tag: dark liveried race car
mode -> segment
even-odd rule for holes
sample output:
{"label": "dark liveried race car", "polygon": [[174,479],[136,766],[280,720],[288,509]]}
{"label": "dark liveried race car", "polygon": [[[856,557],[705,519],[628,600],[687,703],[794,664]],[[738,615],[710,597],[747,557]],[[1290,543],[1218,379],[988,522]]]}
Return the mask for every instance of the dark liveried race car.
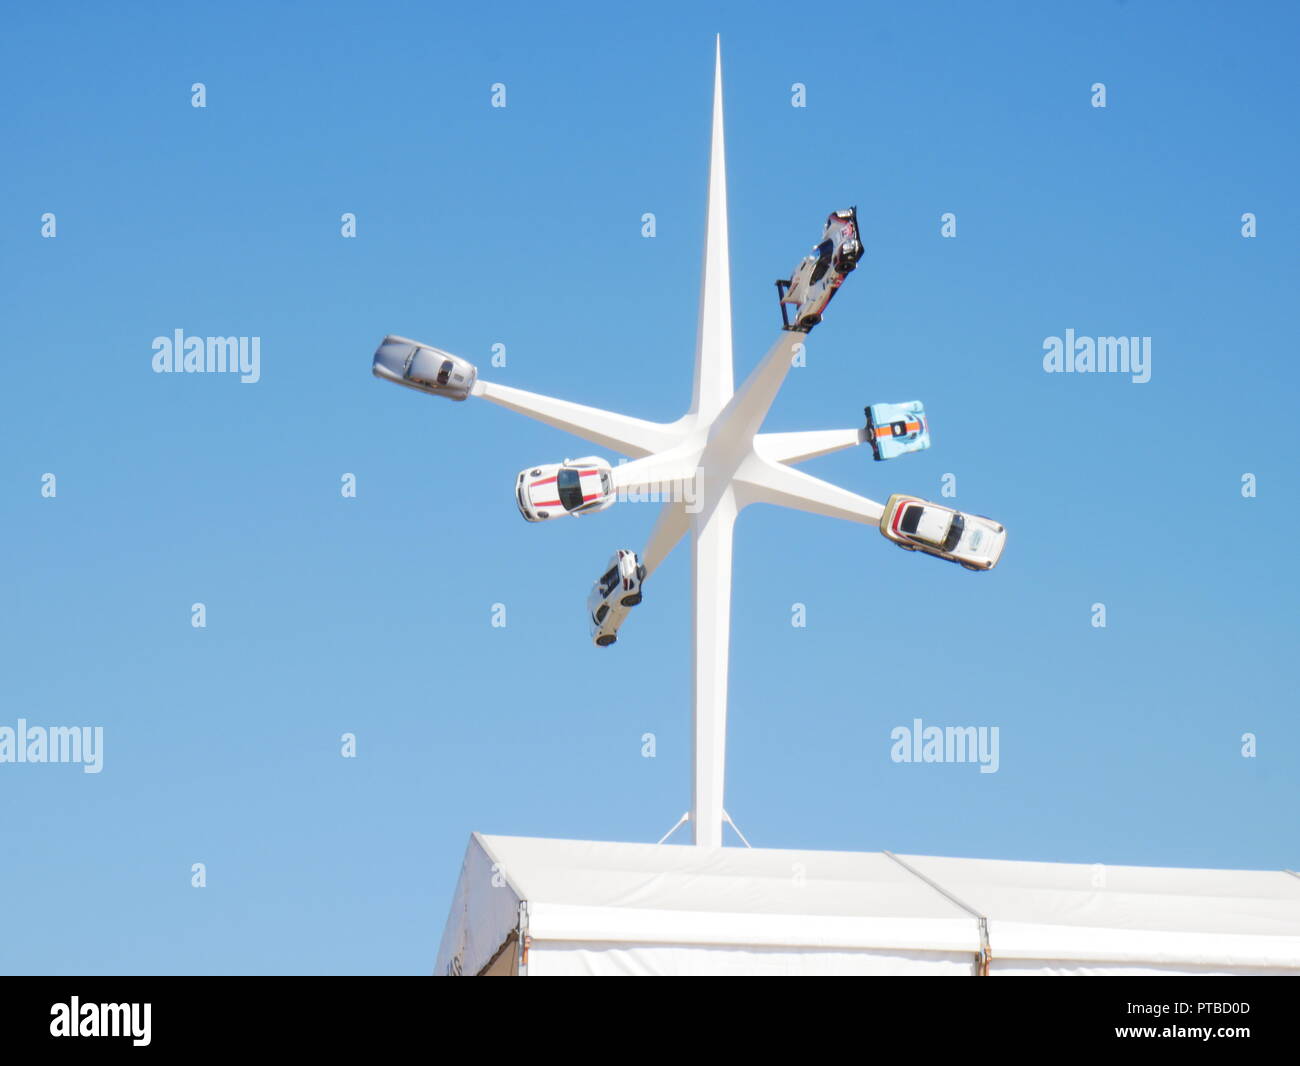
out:
{"label": "dark liveried race car", "polygon": [[[813,253],[801,261],[790,279],[776,281],[784,329],[807,333],[820,322],[825,309],[847,275],[855,269],[863,251],[858,230],[856,207],[833,212],[828,216],[821,242],[813,248]],[[795,309],[792,321],[788,309],[792,304]]]}

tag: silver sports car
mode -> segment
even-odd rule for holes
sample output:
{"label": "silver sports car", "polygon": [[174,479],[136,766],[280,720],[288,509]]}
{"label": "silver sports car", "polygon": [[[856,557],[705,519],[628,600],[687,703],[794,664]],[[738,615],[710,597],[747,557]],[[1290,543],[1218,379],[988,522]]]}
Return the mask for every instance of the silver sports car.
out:
{"label": "silver sports car", "polygon": [[462,401],[469,397],[477,378],[477,368],[467,361],[444,351],[403,337],[391,335],[386,336],[374,356],[373,373],[376,377],[424,392]]}

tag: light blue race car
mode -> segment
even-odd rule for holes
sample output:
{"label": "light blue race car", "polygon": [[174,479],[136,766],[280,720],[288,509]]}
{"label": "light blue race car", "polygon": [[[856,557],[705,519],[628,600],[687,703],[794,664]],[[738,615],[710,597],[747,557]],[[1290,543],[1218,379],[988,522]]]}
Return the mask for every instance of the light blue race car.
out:
{"label": "light blue race car", "polygon": [[930,436],[928,423],[923,404],[919,401],[895,404],[881,403],[866,407],[866,433],[875,460],[881,461],[930,448]]}

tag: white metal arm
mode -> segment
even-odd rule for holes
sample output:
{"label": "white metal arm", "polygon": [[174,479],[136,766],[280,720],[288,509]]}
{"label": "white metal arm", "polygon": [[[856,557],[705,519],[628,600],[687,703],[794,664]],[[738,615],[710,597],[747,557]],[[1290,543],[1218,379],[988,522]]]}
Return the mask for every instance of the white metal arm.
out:
{"label": "white metal arm", "polygon": [[639,457],[668,449],[679,443],[683,432],[676,423],[657,423],[481,380],[474,385],[473,395],[571,433],[590,442],[629,456]]}
{"label": "white metal arm", "polygon": [[791,358],[796,346],[805,343],[806,335],[797,332],[783,331],[759,364],[750,374],[718,416],[710,432],[710,439],[729,438],[748,445],[757,433],[791,366]]}
{"label": "white metal arm", "polygon": [[885,510],[880,504],[788,466],[772,463],[754,456],[746,460],[736,474],[736,496],[742,506],[754,503],[769,503],[870,525],[877,525]]}
{"label": "white metal arm", "polygon": [[664,503],[641,558],[647,577],[659,566],[690,528],[690,515],[686,509],[686,503]]}
{"label": "white metal arm", "polygon": [[686,497],[694,498],[694,488],[699,459],[699,449],[678,449],[668,453],[652,455],[615,467],[613,473],[615,488],[621,493],[652,491],[680,500]]}
{"label": "white metal arm", "polygon": [[868,440],[865,428],[853,429],[758,434],[754,442],[754,450],[761,456],[774,462],[793,464],[855,446]]}

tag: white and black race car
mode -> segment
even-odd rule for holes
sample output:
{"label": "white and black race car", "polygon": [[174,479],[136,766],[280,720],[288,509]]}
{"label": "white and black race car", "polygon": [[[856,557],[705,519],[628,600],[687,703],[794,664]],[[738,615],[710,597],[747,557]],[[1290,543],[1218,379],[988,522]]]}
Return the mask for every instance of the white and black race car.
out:
{"label": "white and black race car", "polygon": [[640,563],[636,553],[630,550],[620,549],[614,554],[601,577],[596,580],[588,597],[587,606],[591,636],[597,646],[603,647],[616,643],[618,630],[631,608],[642,601],[642,582],[645,576],[645,568]]}
{"label": "white and black race car", "polygon": [[[776,281],[784,329],[807,333],[820,322],[826,307],[848,274],[855,269],[863,251],[859,235],[856,206],[848,209],[832,212],[828,217],[821,242],[813,248],[813,253],[801,261],[790,279]],[[795,308],[792,319],[788,309],[792,304]]]}

